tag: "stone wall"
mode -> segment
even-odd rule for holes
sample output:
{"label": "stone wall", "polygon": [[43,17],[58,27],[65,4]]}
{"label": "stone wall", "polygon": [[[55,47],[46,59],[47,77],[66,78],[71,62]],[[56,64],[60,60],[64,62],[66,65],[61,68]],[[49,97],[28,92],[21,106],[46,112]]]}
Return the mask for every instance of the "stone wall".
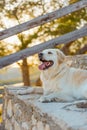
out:
{"label": "stone wall", "polygon": [[87,103],[86,101],[82,101],[70,103],[60,103],[56,102],[52,103],[42,103],[38,102],[38,98],[42,95],[34,95],[36,94],[28,95],[17,95],[17,90],[21,89],[22,90],[27,89],[25,88],[21,88],[15,87],[17,88],[10,87],[9,88],[5,88],[5,93],[3,117],[4,122],[6,130],[87,130]]}
{"label": "stone wall", "polygon": [[[38,98],[42,95],[30,94],[32,95],[17,95],[17,91],[21,89],[22,90],[28,89],[25,87],[15,87],[15,89],[12,85],[12,87],[5,88],[4,100],[3,111],[3,120],[5,127],[6,130],[87,130],[87,101],[84,100],[72,102],[70,103],[61,103],[57,102],[47,103],[42,103],[38,102]],[[87,55],[83,55],[83,56],[68,57],[66,60],[69,65],[78,68],[82,68],[87,69]]]}

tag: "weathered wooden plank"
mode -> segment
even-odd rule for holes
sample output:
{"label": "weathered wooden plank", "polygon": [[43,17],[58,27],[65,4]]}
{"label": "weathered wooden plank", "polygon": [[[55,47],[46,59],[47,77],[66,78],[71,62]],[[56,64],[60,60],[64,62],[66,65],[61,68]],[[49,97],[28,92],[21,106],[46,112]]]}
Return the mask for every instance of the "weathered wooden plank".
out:
{"label": "weathered wooden plank", "polygon": [[87,25],[78,30],[76,30],[72,32],[68,33],[64,35],[48,41],[44,43],[37,45],[34,46],[30,48],[25,49],[21,51],[10,55],[3,58],[0,58],[0,68],[2,68],[15,62],[17,62],[17,61],[25,58],[41,51],[47,48],[51,48],[62,43],[66,44],[67,43],[75,40],[81,37],[86,36],[87,36]]}
{"label": "weathered wooden plank", "polygon": [[47,14],[42,16],[40,16],[32,20],[16,26],[10,28],[0,32],[0,40],[7,38],[11,36],[27,30],[33,28],[37,26],[39,26],[46,23],[58,18],[59,18],[73,12],[78,10],[87,6],[87,0],[81,0],[81,1],[76,3],[63,8]]}

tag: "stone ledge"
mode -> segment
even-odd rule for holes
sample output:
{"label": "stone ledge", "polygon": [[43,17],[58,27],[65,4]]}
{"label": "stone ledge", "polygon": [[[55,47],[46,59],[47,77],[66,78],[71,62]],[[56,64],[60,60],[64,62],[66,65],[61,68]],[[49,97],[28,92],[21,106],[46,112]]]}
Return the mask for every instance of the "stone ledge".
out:
{"label": "stone ledge", "polygon": [[21,87],[12,88],[14,87],[7,87],[9,88],[5,88],[4,104],[3,121],[4,119],[5,129],[8,130],[87,130],[87,102],[82,100],[83,101],[78,101],[70,103],[60,103],[56,102],[48,103],[42,103],[38,102],[38,97],[39,99],[40,95],[30,94],[32,95],[17,95],[17,90],[21,89],[22,90],[27,89],[23,87],[19,88]]}

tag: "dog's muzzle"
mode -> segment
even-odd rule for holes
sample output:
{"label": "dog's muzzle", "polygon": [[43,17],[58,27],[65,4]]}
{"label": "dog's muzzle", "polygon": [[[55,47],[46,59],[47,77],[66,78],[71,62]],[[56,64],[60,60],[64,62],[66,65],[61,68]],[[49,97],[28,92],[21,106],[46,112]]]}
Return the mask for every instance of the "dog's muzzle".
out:
{"label": "dog's muzzle", "polygon": [[48,69],[50,67],[54,64],[54,62],[50,60],[49,61],[45,59],[44,58],[43,53],[39,53],[38,55],[39,59],[41,62],[40,66],[39,64],[39,69],[42,70]]}

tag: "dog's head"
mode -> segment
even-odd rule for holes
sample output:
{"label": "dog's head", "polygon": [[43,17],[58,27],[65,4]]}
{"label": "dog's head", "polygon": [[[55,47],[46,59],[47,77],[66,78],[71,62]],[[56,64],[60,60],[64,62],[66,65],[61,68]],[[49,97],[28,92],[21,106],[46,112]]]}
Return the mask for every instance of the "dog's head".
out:
{"label": "dog's head", "polygon": [[58,49],[47,49],[38,54],[40,62],[41,61],[42,62],[40,66],[39,64],[39,69],[42,70],[46,70],[54,67],[58,67],[58,65],[59,65],[64,61],[65,57],[65,55]]}

